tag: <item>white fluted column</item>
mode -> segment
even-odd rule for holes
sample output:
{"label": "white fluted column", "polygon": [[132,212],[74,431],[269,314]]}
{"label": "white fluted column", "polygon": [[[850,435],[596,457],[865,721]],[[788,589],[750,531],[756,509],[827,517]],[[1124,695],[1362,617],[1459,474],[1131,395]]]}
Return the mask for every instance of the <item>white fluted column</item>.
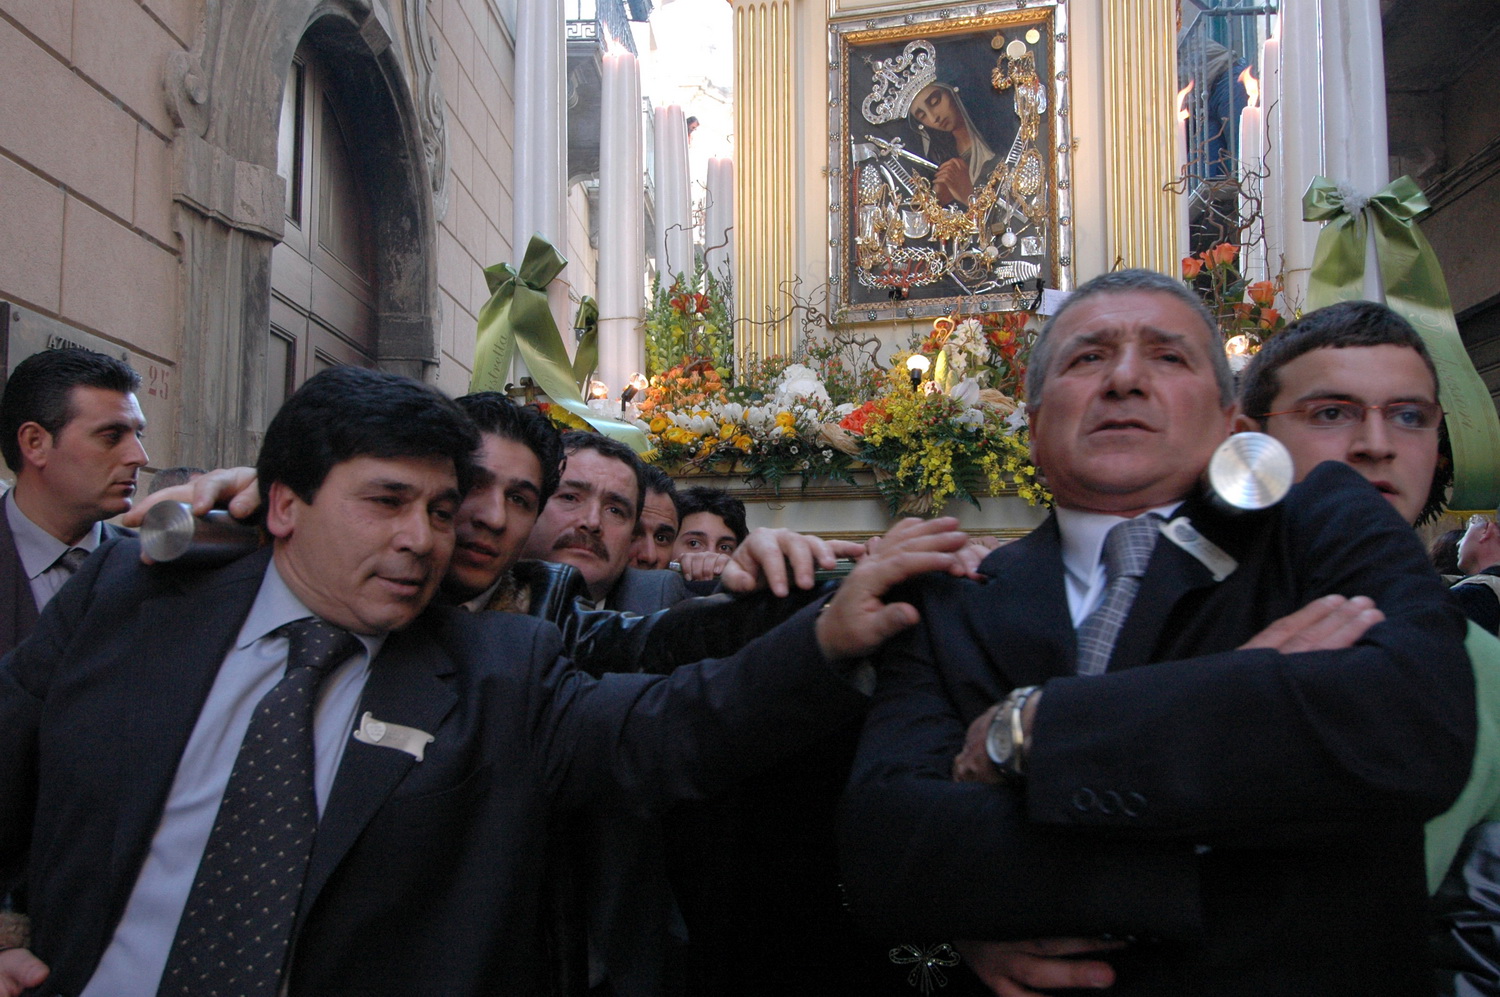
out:
{"label": "white fluted column", "polygon": [[1281,67],[1279,84],[1282,96],[1280,118],[1282,182],[1282,230],[1287,304],[1305,304],[1308,271],[1311,267],[1319,225],[1302,221],[1302,196],[1314,177],[1324,172],[1322,153],[1322,44],[1320,0],[1298,0],[1280,5]]}
{"label": "white fluted column", "polygon": [[[1389,183],[1389,154],[1382,27],[1378,0],[1323,0],[1325,42],[1330,36],[1342,41],[1324,52],[1324,92],[1341,91],[1348,96],[1335,107],[1330,101],[1324,124],[1326,175],[1335,181],[1348,183],[1359,195],[1373,195]],[[1370,231],[1367,243],[1366,298],[1384,300],[1374,245],[1374,232]]]}
{"label": "white fluted column", "polygon": [[644,206],[642,181],[641,88],[637,59],[629,51],[618,51],[604,55],[600,164],[598,298],[599,308],[599,377],[609,387],[612,398],[618,398],[630,375],[644,369],[644,340],[642,322],[644,259]]}
{"label": "white fluted column", "polygon": [[719,281],[728,281],[733,273],[732,243],[734,223],[734,161],[726,158],[711,158],[708,162],[707,189],[704,242],[706,267]]}
{"label": "white fluted column", "polygon": [[[566,133],[566,61],[565,18],[562,0],[517,0],[514,97],[515,121],[512,246],[513,264],[519,266],[533,234],[540,234],[566,256],[566,188],[567,166]],[[572,321],[567,268],[548,287],[549,304],[560,329],[569,330]],[[515,377],[523,376],[524,366],[517,359]],[[571,335],[564,333],[564,341],[571,344]]]}
{"label": "white fluted column", "polygon": [[[1390,181],[1382,35],[1378,0],[1298,0],[1281,5],[1281,117],[1283,182],[1282,195],[1288,298],[1294,303],[1305,303],[1307,270],[1311,267],[1319,225],[1302,221],[1302,196],[1314,176],[1322,175],[1363,195],[1374,194]],[[1378,270],[1371,259],[1367,267],[1367,293],[1378,298]]]}
{"label": "white fluted column", "polygon": [[669,105],[655,111],[656,238],[657,268],[665,284],[678,273],[693,274],[694,264],[685,117],[680,105]]}

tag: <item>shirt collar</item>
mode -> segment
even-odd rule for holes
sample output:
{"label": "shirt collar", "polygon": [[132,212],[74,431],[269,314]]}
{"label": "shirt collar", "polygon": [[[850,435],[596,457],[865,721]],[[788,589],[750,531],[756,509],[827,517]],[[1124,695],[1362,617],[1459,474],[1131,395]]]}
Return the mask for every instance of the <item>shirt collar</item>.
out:
{"label": "shirt collar", "polygon": [[[288,623],[315,616],[292,591],[281,577],[273,558],[269,561],[260,589],[236,640],[236,648],[244,650]],[[386,634],[368,635],[355,633],[367,653],[367,660],[372,661],[383,645]]]}
{"label": "shirt collar", "polygon": [[470,612],[481,612],[487,609],[502,583],[506,580],[507,574],[503,572],[488,588],[474,597],[460,604],[460,606]]}
{"label": "shirt collar", "polygon": [[[1065,571],[1080,586],[1086,589],[1091,583],[1100,563],[1104,541],[1111,527],[1129,518],[1100,513],[1093,513],[1059,507],[1056,511],[1062,542],[1062,558]],[[1144,515],[1154,513],[1168,519],[1183,502],[1178,501],[1148,510]]]}
{"label": "shirt collar", "polygon": [[[14,488],[3,496],[3,502],[7,521],[13,535],[18,556],[29,579],[33,580],[51,568],[70,547],[30,520],[20,509],[14,498]],[[96,521],[89,532],[74,546],[91,552],[98,547],[102,538],[102,524]]]}

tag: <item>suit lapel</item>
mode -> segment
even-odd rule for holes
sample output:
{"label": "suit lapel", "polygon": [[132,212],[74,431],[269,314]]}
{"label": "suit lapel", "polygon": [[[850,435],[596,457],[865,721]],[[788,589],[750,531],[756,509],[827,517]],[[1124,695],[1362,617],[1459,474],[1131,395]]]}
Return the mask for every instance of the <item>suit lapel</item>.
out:
{"label": "suit lapel", "polygon": [[7,632],[0,637],[6,641],[0,648],[0,654],[20,643],[36,625],[39,617],[34,595],[16,549],[14,537],[8,523],[4,505],[11,500],[7,498],[0,502],[0,590],[11,611],[5,625]]}
{"label": "suit lapel", "polygon": [[[1216,585],[1211,571],[1195,557],[1163,535],[1156,545],[1136,599],[1118,637],[1109,667],[1110,671],[1152,663],[1165,626],[1179,602],[1193,592]],[[1216,511],[1204,500],[1195,497],[1184,503],[1170,519],[1186,518],[1200,533],[1241,561],[1243,553],[1231,541],[1235,532],[1226,516]]]}
{"label": "suit lapel", "polygon": [[122,795],[115,834],[114,861],[125,871],[115,879],[129,891],[161,816],[177,767],[213,682],[257,594],[270,554],[269,550],[245,557],[205,578],[189,578],[187,586],[144,601],[139,608],[135,636],[118,665],[134,674],[133,687],[150,690],[150,708],[132,711],[133,736],[121,739],[119,772],[122,783],[132,786],[132,792]]}
{"label": "suit lapel", "polygon": [[[367,711],[380,721],[399,724],[435,734],[458,699],[447,678],[457,666],[438,643],[430,613],[412,628],[390,636],[374,662],[357,711],[361,718]],[[391,748],[365,744],[350,736],[319,826],[300,904],[303,917],[360,833],[417,761],[411,754]]]}
{"label": "suit lapel", "polygon": [[[1076,635],[1072,625],[1064,583],[1059,529],[1054,515],[1030,533],[990,555],[979,570],[995,579],[986,586],[968,587],[967,617],[997,669],[1015,686],[1039,684],[1055,676],[1072,674],[1076,652]],[[1003,598],[1006,610],[996,612],[996,599]],[[1018,647],[1020,641],[1036,643]]]}

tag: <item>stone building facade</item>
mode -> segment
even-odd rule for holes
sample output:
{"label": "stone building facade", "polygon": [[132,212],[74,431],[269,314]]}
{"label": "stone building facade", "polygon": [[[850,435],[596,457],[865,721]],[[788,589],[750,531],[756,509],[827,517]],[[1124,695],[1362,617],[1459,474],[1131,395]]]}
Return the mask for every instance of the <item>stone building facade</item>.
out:
{"label": "stone building facade", "polygon": [[[126,355],[142,374],[152,467],[252,460],[268,417],[285,392],[322,364],[353,359],[435,382],[455,394],[466,388],[474,347],[475,316],[488,294],[481,268],[511,258],[514,6],[484,0],[3,0],[0,4],[0,57],[13,73],[0,102],[0,336],[9,368],[39,346],[72,341]],[[560,247],[569,258],[588,257],[587,223],[570,226],[581,245]],[[590,293],[592,265],[583,263],[571,280],[575,293]]]}

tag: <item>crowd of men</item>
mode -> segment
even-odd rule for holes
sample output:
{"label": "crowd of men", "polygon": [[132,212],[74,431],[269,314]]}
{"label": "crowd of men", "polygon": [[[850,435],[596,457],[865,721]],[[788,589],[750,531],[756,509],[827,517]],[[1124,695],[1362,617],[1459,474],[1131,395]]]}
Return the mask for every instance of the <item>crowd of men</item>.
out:
{"label": "crowd of men", "polygon": [[[0,641],[0,994],[315,994],[1034,994],[1085,987],[1123,995],[1500,993],[1500,601],[1480,577],[1500,575],[1500,526],[1477,516],[1458,545],[1463,584],[1447,587],[1411,527],[1440,510],[1447,474],[1437,376],[1419,335],[1386,307],[1358,301],[1311,312],[1267,344],[1235,384],[1212,318],[1181,281],[1128,269],[1086,283],[1048,320],[1033,349],[1026,388],[1033,455],[1056,501],[1040,528],[990,553],[949,520],[903,521],[865,545],[746,527],[744,505],[715,489],[683,488],[607,436],[557,432],[541,414],[492,392],[451,400],[425,384],[353,367],[320,372],[289,399],[268,428],[256,467],[211,472],[161,494],[259,522],[267,543],[225,564],[147,565],[130,531],[105,523],[131,509],[146,431],[128,365],[86,350],[47,351],[19,364],[0,398],[0,447],[16,481],[0,503]],[[1233,512],[1201,484],[1210,456],[1228,434],[1270,433],[1292,453],[1298,484],[1270,510]],[[855,567],[836,585],[814,579],[842,556]]]}

